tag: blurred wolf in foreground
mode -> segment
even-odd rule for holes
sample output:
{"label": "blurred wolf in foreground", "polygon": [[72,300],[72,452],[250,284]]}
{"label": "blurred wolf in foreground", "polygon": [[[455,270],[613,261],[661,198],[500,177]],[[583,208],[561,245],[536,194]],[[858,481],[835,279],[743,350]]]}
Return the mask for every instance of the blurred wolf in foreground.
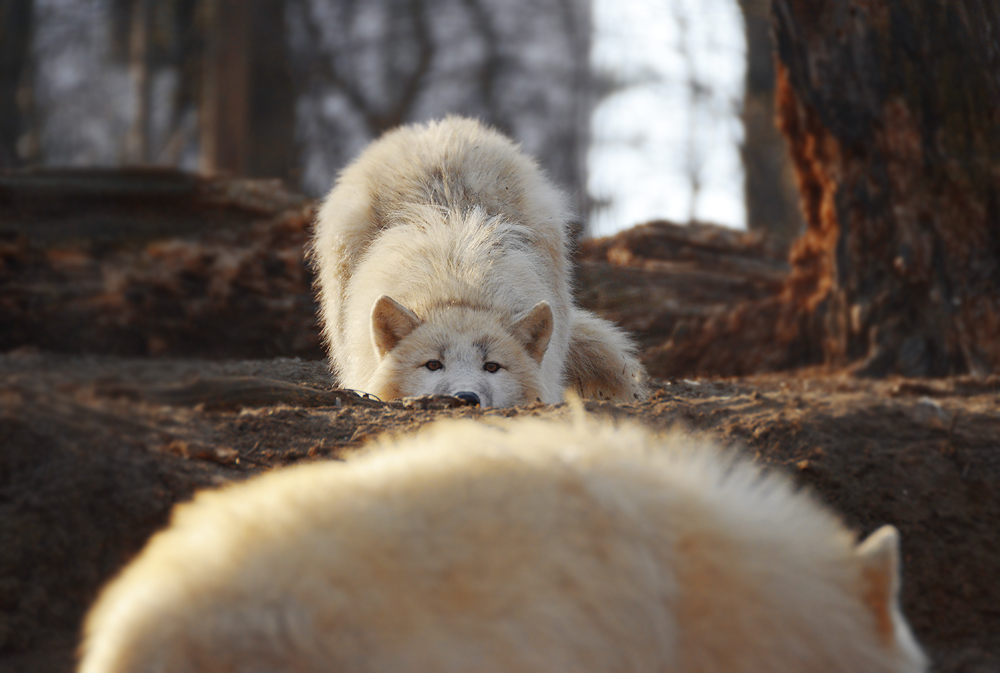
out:
{"label": "blurred wolf in foreground", "polygon": [[321,320],[333,367],[342,386],[366,391],[384,399],[425,394],[454,395],[485,406],[507,406],[534,402],[559,403],[567,386],[582,396],[625,402],[646,398],[645,372],[628,337],[614,325],[574,306],[570,296],[567,234],[568,215],[563,198],[538,166],[509,139],[473,120],[451,117],[439,122],[397,128],[369,146],[341,175],[319,212],[311,254],[317,271]]}
{"label": "blurred wolf in foreground", "polygon": [[636,426],[617,427],[583,419],[567,424],[526,418],[503,425],[448,420],[344,463],[317,463],[285,469],[215,492],[206,492],[176,510],[171,527],[156,535],[134,563],[109,585],[87,619],[81,673],[208,672],[477,673],[652,673],[914,673],[926,670],[925,660],[898,608],[898,532],[887,525],[859,545],[836,517],[781,475],[767,473],[683,435],[656,436]]}

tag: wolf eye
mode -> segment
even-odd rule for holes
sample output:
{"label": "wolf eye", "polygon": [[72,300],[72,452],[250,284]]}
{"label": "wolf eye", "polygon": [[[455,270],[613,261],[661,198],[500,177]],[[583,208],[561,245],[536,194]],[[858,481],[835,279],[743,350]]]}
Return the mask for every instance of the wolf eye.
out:
{"label": "wolf eye", "polygon": [[435,371],[439,370],[443,368],[443,364],[438,360],[430,360],[423,365],[426,368],[431,371]]}
{"label": "wolf eye", "polygon": [[501,365],[495,362],[486,362],[483,366],[484,370],[489,373],[495,373],[503,367]]}

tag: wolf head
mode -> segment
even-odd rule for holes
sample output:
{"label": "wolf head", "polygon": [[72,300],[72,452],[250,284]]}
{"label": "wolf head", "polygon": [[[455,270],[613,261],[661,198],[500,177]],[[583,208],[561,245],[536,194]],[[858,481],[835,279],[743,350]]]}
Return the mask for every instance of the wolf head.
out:
{"label": "wolf head", "polygon": [[487,309],[452,305],[433,310],[423,319],[391,297],[384,295],[375,302],[371,315],[372,342],[379,360],[370,392],[384,399],[430,394],[455,396],[483,406],[510,406],[534,402],[539,396],[539,369],[553,330],[553,312],[545,300],[510,321],[505,321],[498,312]]}

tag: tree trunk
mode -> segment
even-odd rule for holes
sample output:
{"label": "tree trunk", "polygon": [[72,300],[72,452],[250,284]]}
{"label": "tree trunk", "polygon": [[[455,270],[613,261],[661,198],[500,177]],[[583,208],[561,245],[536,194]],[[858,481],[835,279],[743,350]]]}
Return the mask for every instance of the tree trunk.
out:
{"label": "tree trunk", "polygon": [[858,374],[923,376],[1000,371],[1000,39],[1000,8],[987,0],[958,0],[946,3],[917,0],[773,0],[773,24],[778,57],[778,113],[782,129],[791,145],[808,228],[791,252],[793,271],[783,299],[790,310],[798,310],[800,337],[821,347],[824,360],[834,366],[854,363]]}
{"label": "tree trunk", "polygon": [[298,159],[298,148],[295,135],[295,103],[297,94],[289,62],[286,21],[286,0],[268,0],[254,3],[251,31],[253,47],[250,54],[249,125],[248,157],[247,174],[254,177],[281,178],[289,185],[298,183],[297,176],[292,173]]}
{"label": "tree trunk", "polygon": [[745,88],[742,115],[745,136],[741,149],[745,177],[744,181],[748,229],[761,231],[782,242],[789,242],[800,236],[804,228],[799,195],[786,141],[777,127],[775,116],[775,69],[768,0],[738,0],[744,19],[747,48]]}
{"label": "tree trunk", "polygon": [[0,4],[0,169],[18,167],[21,162],[18,143],[25,126],[21,107],[18,101],[18,93],[23,85],[22,78],[30,53],[33,6],[32,0],[3,0]]}
{"label": "tree trunk", "polygon": [[206,174],[228,173],[234,175],[246,174],[248,159],[250,34],[252,12],[257,0],[206,0],[207,12],[207,28],[202,96],[200,107],[201,145],[200,168]]}
{"label": "tree trunk", "polygon": [[150,158],[150,128],[151,106],[150,39],[153,5],[152,0],[134,0],[131,5],[131,17],[129,33],[129,68],[135,100],[135,108],[131,125],[126,142],[125,153],[126,163],[141,164],[148,163]]}

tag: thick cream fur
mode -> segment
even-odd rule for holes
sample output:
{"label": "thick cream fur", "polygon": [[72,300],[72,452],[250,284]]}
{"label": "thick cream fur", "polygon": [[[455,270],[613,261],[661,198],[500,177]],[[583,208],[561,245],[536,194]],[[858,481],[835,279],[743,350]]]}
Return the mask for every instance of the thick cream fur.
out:
{"label": "thick cream fur", "polygon": [[[552,333],[537,372],[537,397],[548,403],[561,402],[566,381],[565,368],[576,316],[586,314],[572,305],[567,252],[568,213],[564,199],[539,167],[509,139],[473,120],[451,117],[439,122],[397,128],[370,145],[341,175],[319,211],[311,254],[317,270],[321,321],[333,368],[342,385],[387,398],[432,392],[410,388],[403,382],[415,378],[394,363],[412,359],[405,353],[394,359],[383,358],[373,344],[371,314],[376,301],[384,294],[427,322],[447,314],[451,307],[465,307],[493,314],[492,321],[508,332],[516,319],[544,300],[553,313]],[[612,400],[628,401],[645,394],[643,370],[637,359],[630,358],[632,383],[607,393]],[[603,354],[629,342],[626,336],[609,324],[607,332],[614,341],[586,353]],[[536,398],[520,398],[506,404],[532,403]],[[447,339],[433,346],[446,351],[450,344]],[[396,347],[405,351],[410,345],[404,337]],[[604,363],[592,363],[592,369],[600,370]]]}
{"label": "thick cream fur", "polygon": [[573,326],[566,364],[567,388],[582,398],[594,398],[619,402],[644,400],[647,394],[647,379],[636,348],[627,335],[612,323],[580,309],[574,309],[571,321]]}
{"label": "thick cream fur", "polygon": [[524,418],[494,426],[466,421],[443,421],[416,435],[386,441],[347,463],[317,463],[285,469],[215,492],[206,492],[176,510],[173,521],[104,592],[87,619],[81,673],[271,671],[362,673],[639,672],[710,673],[911,673],[926,670],[925,661],[897,609],[898,539],[888,526],[861,547],[835,516],[784,477],[766,472],[682,434],[659,436],[635,426],[619,427],[584,419],[563,423]]}

